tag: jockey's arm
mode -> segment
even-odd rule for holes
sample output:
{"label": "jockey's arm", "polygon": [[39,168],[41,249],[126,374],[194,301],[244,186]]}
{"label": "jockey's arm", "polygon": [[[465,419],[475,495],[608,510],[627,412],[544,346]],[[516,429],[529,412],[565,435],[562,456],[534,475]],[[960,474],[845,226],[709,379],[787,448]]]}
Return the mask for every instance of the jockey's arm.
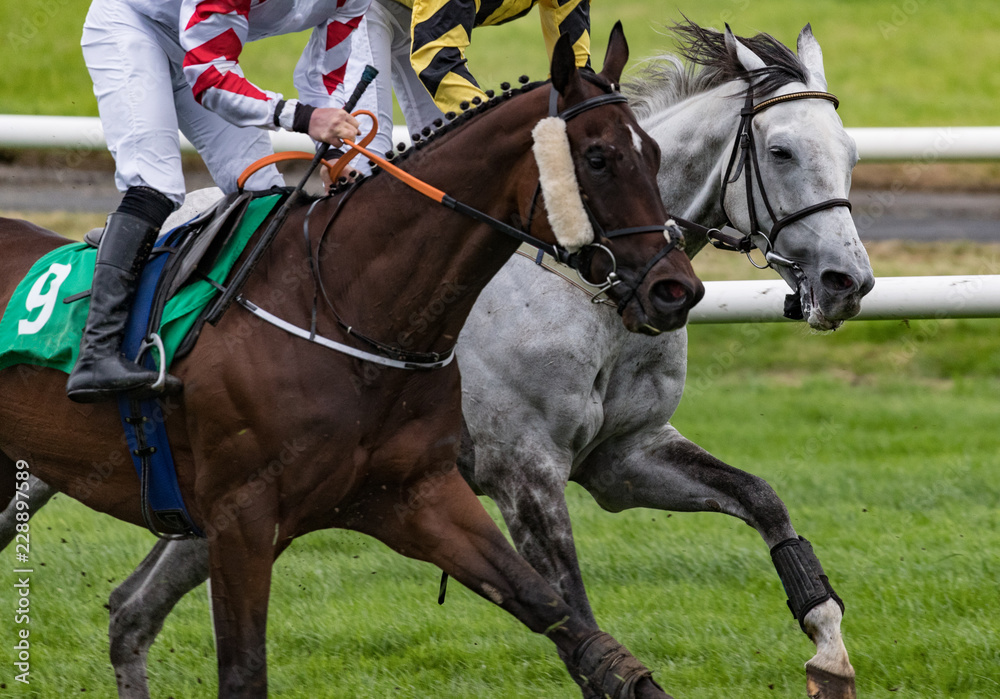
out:
{"label": "jockey's arm", "polygon": [[[243,76],[238,60],[248,33],[249,0],[182,0],[180,20],[180,42],[186,53],[183,65],[184,74],[198,102],[237,126],[254,126],[271,130],[284,129],[306,133],[316,139],[339,145],[340,138],[357,136],[357,122],[342,110],[323,106],[318,108],[295,99],[285,100],[281,94],[259,88]],[[336,88],[350,52],[349,34],[362,14],[368,5],[368,0],[347,0],[334,17],[313,32],[323,34],[322,54],[318,56],[322,79],[331,85],[330,91]]]}
{"label": "jockey's arm", "polygon": [[294,83],[303,104],[314,109],[308,133],[314,140],[340,145],[340,138],[355,138],[358,134],[358,121],[339,108],[346,100],[346,91],[354,86],[344,86],[344,77],[351,51],[351,34],[358,26],[371,0],[346,0],[340,7],[336,16],[314,29],[296,67],[294,74]]}

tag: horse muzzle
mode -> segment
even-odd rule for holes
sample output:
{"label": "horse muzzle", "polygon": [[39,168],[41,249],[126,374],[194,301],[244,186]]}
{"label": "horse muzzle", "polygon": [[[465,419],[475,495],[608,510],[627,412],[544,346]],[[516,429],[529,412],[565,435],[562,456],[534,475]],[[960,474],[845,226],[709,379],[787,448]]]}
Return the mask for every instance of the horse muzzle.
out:
{"label": "horse muzzle", "polygon": [[861,299],[870,292],[874,285],[874,276],[869,272],[858,271],[850,273],[828,269],[819,274],[817,278],[811,278],[807,275],[802,275],[796,293],[790,295],[786,301],[785,315],[792,318],[805,319],[813,329],[822,331],[835,330],[845,321],[857,315],[861,309]]}
{"label": "horse muzzle", "polygon": [[631,298],[619,311],[625,326],[629,331],[650,335],[656,335],[666,331],[677,330],[686,324],[689,312],[705,295],[704,285],[694,276],[690,280],[674,277],[669,277],[656,280],[648,284]]}

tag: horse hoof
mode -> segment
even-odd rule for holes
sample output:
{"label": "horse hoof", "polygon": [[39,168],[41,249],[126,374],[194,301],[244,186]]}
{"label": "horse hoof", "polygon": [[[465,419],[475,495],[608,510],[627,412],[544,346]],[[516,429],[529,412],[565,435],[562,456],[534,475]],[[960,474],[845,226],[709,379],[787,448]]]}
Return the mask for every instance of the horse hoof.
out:
{"label": "horse hoof", "polygon": [[857,699],[856,691],[854,678],[834,674],[817,668],[807,667],[807,691],[809,699]]}

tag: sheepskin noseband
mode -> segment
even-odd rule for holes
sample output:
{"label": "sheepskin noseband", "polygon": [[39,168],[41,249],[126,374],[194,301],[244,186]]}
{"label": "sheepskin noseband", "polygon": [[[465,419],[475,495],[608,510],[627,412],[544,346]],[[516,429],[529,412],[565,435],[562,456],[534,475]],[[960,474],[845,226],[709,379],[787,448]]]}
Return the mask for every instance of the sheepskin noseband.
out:
{"label": "sheepskin noseband", "polygon": [[594,232],[580,195],[568,138],[565,121],[558,117],[548,117],[541,120],[532,131],[534,141],[532,150],[538,166],[540,183],[548,218],[558,243],[570,252],[576,252],[583,246],[593,242]]}

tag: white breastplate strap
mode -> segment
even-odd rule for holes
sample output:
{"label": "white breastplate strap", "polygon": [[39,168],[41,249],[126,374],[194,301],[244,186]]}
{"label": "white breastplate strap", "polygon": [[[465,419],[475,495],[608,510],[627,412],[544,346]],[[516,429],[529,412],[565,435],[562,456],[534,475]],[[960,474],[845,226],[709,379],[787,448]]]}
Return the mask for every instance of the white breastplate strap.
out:
{"label": "white breastplate strap", "polygon": [[291,334],[329,349],[343,353],[361,360],[395,368],[411,370],[427,370],[445,367],[454,360],[454,347],[449,351],[444,359],[434,362],[410,362],[396,360],[367,352],[342,344],[321,336],[312,334],[307,330],[298,327],[262,309],[241,296],[237,298],[238,303],[255,316]]}

